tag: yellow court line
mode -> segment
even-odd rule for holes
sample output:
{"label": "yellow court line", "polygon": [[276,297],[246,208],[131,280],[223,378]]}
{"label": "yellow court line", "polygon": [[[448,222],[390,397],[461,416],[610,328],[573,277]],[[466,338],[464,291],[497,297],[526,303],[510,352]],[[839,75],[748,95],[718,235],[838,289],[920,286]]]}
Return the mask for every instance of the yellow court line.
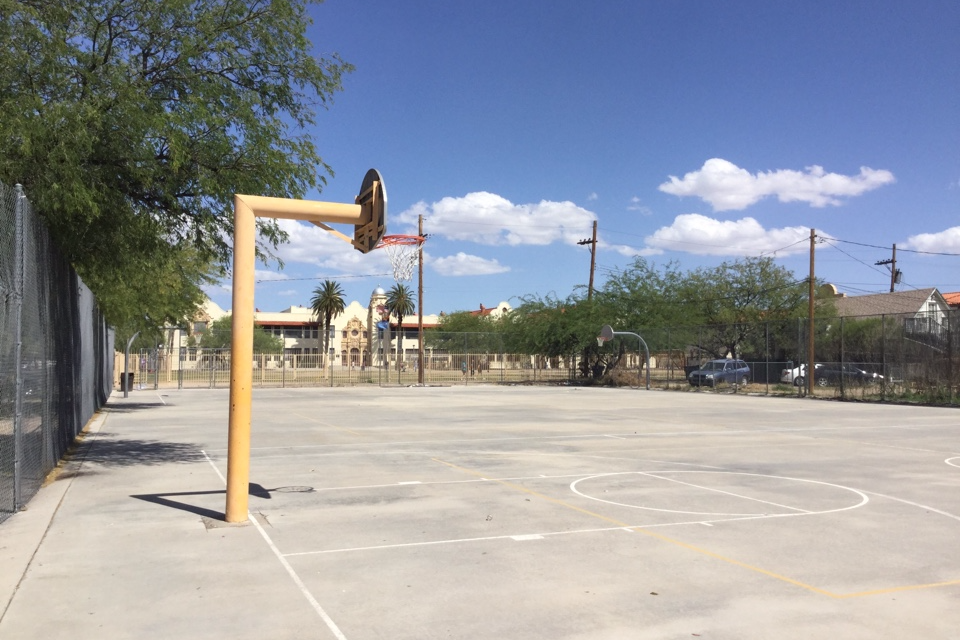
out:
{"label": "yellow court line", "polygon": [[532,495],[552,503],[615,525],[706,556],[779,580],[821,595],[836,599],[847,599],[903,591],[956,585],[960,584],[960,580],[936,583],[900,586],[883,589],[843,594],[836,593],[810,585],[800,581],[684,542],[644,528],[630,525],[608,517],[507,481],[488,478],[479,472],[433,457],[432,460],[449,467],[491,482]]}
{"label": "yellow court line", "polygon": [[352,430],[334,425],[317,419],[313,417],[298,413],[294,412],[290,412],[294,415],[314,422],[323,425],[361,437],[363,437],[363,434]]}
{"label": "yellow court line", "polygon": [[838,595],[834,597],[845,599],[886,594],[905,591],[960,585],[960,580],[952,580],[943,582],[900,586]]}

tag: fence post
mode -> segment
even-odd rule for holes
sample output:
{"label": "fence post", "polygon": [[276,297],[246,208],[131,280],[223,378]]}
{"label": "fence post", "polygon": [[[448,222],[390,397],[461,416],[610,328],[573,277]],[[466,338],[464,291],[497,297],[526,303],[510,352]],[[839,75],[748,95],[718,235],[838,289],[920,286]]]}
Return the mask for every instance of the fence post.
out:
{"label": "fence post", "polygon": [[840,316],[840,321],[840,382],[840,397],[846,399],[846,387],[843,372],[843,368],[845,361],[844,325],[844,317]]}
{"label": "fence post", "polygon": [[946,331],[947,335],[947,376],[948,398],[948,403],[952,406],[954,398],[953,354],[952,332],[952,326],[950,323],[951,319],[948,313],[947,318],[947,327]]}
{"label": "fence post", "polygon": [[673,366],[672,343],[671,339],[670,328],[667,328],[666,350],[668,361],[668,384],[667,388],[669,388],[669,382],[673,382],[673,372],[674,366]]}
{"label": "fence post", "polygon": [[14,255],[15,343],[14,365],[16,369],[15,380],[14,434],[13,453],[14,466],[13,473],[13,500],[12,509],[15,513],[20,509],[22,496],[22,466],[23,446],[22,441],[23,419],[23,369],[22,364],[23,300],[25,284],[25,239],[24,202],[25,198],[22,185],[15,184],[15,220]]}
{"label": "fence post", "polygon": [[886,325],[885,314],[881,314],[881,370],[884,377],[881,386],[881,401],[885,401],[885,393],[888,383],[890,383],[890,373],[887,369],[885,347]]}
{"label": "fence post", "polygon": [[505,380],[505,366],[506,368],[505,356],[504,341],[502,333],[501,335],[500,333],[498,343],[499,341],[500,361],[500,383],[503,384]]}
{"label": "fence post", "polygon": [[765,324],[765,391],[768,396],[770,392],[770,368],[769,370],[770,362],[770,341],[769,320]]}

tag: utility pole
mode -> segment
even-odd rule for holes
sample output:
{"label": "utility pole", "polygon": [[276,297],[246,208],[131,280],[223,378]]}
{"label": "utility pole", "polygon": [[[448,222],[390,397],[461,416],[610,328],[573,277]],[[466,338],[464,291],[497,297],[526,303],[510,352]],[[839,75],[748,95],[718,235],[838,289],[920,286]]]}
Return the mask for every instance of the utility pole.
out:
{"label": "utility pole", "polygon": [[899,282],[901,274],[899,270],[896,267],[896,244],[893,244],[892,251],[892,257],[891,259],[879,261],[874,264],[877,266],[886,265],[890,265],[891,274],[890,293],[895,292],[895,285]]}
{"label": "utility pole", "polygon": [[588,301],[592,300],[592,296],[594,285],[595,262],[597,238],[597,221],[594,219],[593,228],[592,239],[583,239],[576,244],[581,245],[590,245],[591,257],[588,291]]}
{"label": "utility pole", "polygon": [[[424,380],[424,346],[423,342],[424,338],[423,333],[423,242],[417,247],[418,254],[418,363],[417,370],[418,384],[423,384]],[[418,235],[423,237],[423,217],[421,213],[418,218]]]}
{"label": "utility pole", "polygon": [[807,388],[807,393],[811,398],[814,392],[815,364],[815,333],[814,331],[815,323],[815,247],[816,237],[815,230],[811,228],[810,233],[810,254],[809,277],[808,332],[807,357],[806,373],[805,378]]}

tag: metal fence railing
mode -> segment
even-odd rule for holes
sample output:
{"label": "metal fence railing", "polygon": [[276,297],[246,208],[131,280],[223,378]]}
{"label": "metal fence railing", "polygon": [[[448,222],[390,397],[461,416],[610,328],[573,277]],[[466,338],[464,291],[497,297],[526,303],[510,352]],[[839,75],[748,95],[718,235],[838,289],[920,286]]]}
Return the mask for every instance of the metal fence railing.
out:
{"label": "metal fence railing", "polygon": [[[879,401],[897,400],[945,403],[959,402],[960,368],[952,327],[958,326],[960,310],[938,313],[816,319],[814,335],[816,396]],[[737,385],[736,392],[805,395],[806,385],[797,384],[806,366],[808,347],[808,322],[802,318],[789,321],[706,326],[629,328],[642,337],[650,353],[650,383],[658,388],[687,389],[687,374],[708,360],[736,356],[750,366],[749,385]],[[585,360],[582,352],[558,358],[510,353],[510,338],[501,334],[462,334],[425,331],[423,384],[568,383],[593,377],[594,360]],[[253,385],[263,387],[327,386],[416,384],[420,379],[418,349],[405,346],[401,352],[377,353],[337,354],[333,358],[293,352],[254,355]],[[158,350],[133,354],[127,365],[138,388],[229,388],[230,350],[192,348],[175,350]],[[620,354],[615,367],[601,372],[605,380],[635,386],[646,384],[645,353],[636,339],[625,337],[607,343],[606,354]],[[116,369],[124,370],[121,356]]]}
{"label": "metal fence railing", "polygon": [[[960,365],[953,328],[960,326],[960,309],[945,312],[816,319],[814,336],[816,396],[879,401],[900,400],[947,404],[960,401]],[[650,353],[650,383],[659,388],[687,389],[687,374],[707,360],[734,356],[747,362],[751,370],[749,383],[733,390],[770,394],[806,394],[806,385],[796,384],[806,367],[808,348],[808,322],[802,318],[788,321],[705,326],[628,328],[642,337]],[[594,363],[581,352],[558,358],[510,353],[510,337],[499,334],[463,334],[425,331],[423,384],[532,383],[561,383],[592,378]],[[254,355],[253,385],[271,387],[416,384],[420,378],[418,351],[405,345],[402,350],[376,354],[304,355],[295,352]],[[228,388],[230,350],[194,349],[158,350],[132,355],[128,366],[139,388]],[[620,354],[615,367],[602,371],[604,379],[635,386],[646,384],[645,353],[637,340],[627,337],[608,342],[606,351]],[[124,370],[121,358],[116,370]]]}
{"label": "metal fence railing", "polygon": [[92,415],[107,401],[113,380],[113,334],[98,311],[93,296],[52,243],[47,230],[20,189],[0,184],[0,522],[19,510],[39,489],[46,475],[53,469]]}
{"label": "metal fence railing", "polygon": [[[336,358],[332,360],[319,355],[279,354],[255,354],[253,364],[253,386],[258,387],[346,386],[367,384],[380,385],[411,385],[419,382],[419,359],[416,349],[406,349],[403,355],[389,354],[371,365],[362,359]],[[579,375],[576,358],[547,359],[476,350],[425,350],[423,376],[424,384],[533,383],[571,380]],[[132,378],[130,384],[132,389],[189,388],[230,388],[230,349],[215,350],[198,348],[185,348],[178,350],[152,350],[131,354],[127,367]],[[124,370],[123,355],[119,355],[115,368],[119,373]]]}
{"label": "metal fence railing", "polygon": [[[852,317],[817,317],[813,326],[815,396],[882,401],[898,400],[948,404],[960,401],[960,370],[955,333],[960,323],[960,309]],[[631,329],[642,335],[650,350],[652,380],[666,386],[684,383],[686,373],[708,360],[733,356],[746,361],[752,370],[747,392],[806,394],[805,385],[796,384],[807,368],[809,324],[804,318],[787,321],[669,328],[657,327]],[[636,367],[639,361],[636,343],[625,342],[633,351],[620,367]]]}

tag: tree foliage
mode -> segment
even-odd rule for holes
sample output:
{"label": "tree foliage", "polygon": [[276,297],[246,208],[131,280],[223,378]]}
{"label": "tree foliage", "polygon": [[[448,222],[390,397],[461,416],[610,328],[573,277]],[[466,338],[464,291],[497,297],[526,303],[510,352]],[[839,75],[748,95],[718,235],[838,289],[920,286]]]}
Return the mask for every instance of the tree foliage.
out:
{"label": "tree foliage", "polygon": [[578,357],[587,365],[583,373],[598,376],[615,363],[619,356],[601,352],[595,339],[611,313],[610,308],[597,298],[591,301],[571,296],[562,300],[551,296],[545,297],[529,296],[521,299],[521,304],[507,316],[505,332],[507,351],[514,353],[524,353],[553,359]]}
{"label": "tree foliage", "polygon": [[326,280],[314,290],[310,305],[318,320],[318,324],[322,324],[323,330],[323,354],[328,354],[330,330],[333,319],[343,313],[345,309],[344,292],[338,283],[330,280]]}
{"label": "tree foliage", "polygon": [[799,317],[807,313],[809,288],[807,279],[798,279],[787,269],[776,264],[771,257],[759,257],[726,262],[714,268],[700,268],[690,273],[686,296],[690,304],[697,309],[702,324],[712,328],[699,347],[715,357],[743,357],[746,352],[763,354],[763,323]]}
{"label": "tree foliage", "polygon": [[502,353],[504,349],[504,317],[484,315],[468,311],[462,311],[441,316],[436,327],[424,333],[424,344],[428,349],[471,352]]}
{"label": "tree foliage", "polygon": [[677,262],[669,262],[661,267],[638,256],[631,266],[621,272],[613,274],[606,280],[598,293],[598,298],[612,316],[608,316],[606,324],[616,325],[624,329],[654,326],[696,324],[701,321],[696,308],[686,303],[688,297],[694,297],[688,285],[688,275],[682,272]]}
{"label": "tree foliage", "polygon": [[[232,315],[225,315],[211,323],[201,337],[200,346],[205,349],[230,349],[232,342]],[[283,340],[259,326],[255,326],[253,330],[253,353],[282,353],[284,348]]]}
{"label": "tree foliage", "polygon": [[[402,326],[404,317],[408,316],[414,312],[416,308],[415,303],[415,296],[412,290],[404,284],[397,283],[387,291],[386,298],[387,305],[391,313],[397,317],[398,329],[398,352],[402,354],[403,330]],[[400,363],[399,358],[397,364],[399,371]]]}
{"label": "tree foliage", "polygon": [[[22,184],[35,209],[44,216],[59,246],[94,292],[109,322],[129,330],[179,322],[196,308],[202,285],[228,266],[233,223],[232,200],[235,192],[296,198],[323,184],[331,171],[319,156],[305,128],[313,124],[316,108],[326,106],[351,67],[335,55],[315,57],[305,33],[309,0],[171,0],[149,3],[138,0],[65,0],[61,2],[0,0],[0,156],[0,182]],[[274,221],[258,220],[262,257],[286,238]]]}
{"label": "tree foliage", "polygon": [[[711,357],[742,356],[747,352],[764,354],[765,322],[778,322],[777,326],[789,326],[784,321],[804,316],[807,310],[808,280],[800,279],[768,257],[758,257],[725,262],[715,267],[703,267],[683,273],[673,261],[660,268],[640,257],[624,272],[610,276],[599,294],[610,313],[610,324],[617,328],[633,331],[655,327],[674,327],[673,343],[681,339],[687,347],[697,348]],[[648,344],[653,351],[659,348],[655,340]]]}

